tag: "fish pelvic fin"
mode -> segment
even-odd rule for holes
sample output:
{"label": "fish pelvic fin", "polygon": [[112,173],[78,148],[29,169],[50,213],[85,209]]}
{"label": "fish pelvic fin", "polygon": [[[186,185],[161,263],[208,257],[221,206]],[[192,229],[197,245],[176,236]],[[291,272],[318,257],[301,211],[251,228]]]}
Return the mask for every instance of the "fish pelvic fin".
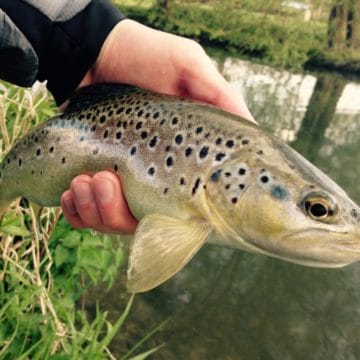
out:
{"label": "fish pelvic fin", "polygon": [[132,293],[145,292],[161,284],[181,270],[187,264],[203,245],[213,229],[210,224],[205,221],[200,219],[182,220],[158,214],[152,214],[144,217],[141,221],[136,232],[131,248],[129,260],[127,285],[128,291]]}

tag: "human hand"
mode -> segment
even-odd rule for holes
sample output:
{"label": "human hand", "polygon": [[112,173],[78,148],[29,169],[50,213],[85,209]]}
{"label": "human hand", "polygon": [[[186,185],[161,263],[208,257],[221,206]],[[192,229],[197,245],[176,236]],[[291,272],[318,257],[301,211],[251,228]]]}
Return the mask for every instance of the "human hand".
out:
{"label": "human hand", "polygon": [[[130,84],[156,92],[187,97],[214,105],[248,119],[254,121],[241,95],[233,90],[230,84],[221,76],[201,46],[192,40],[152,29],[131,20],[123,20],[116,25],[106,40],[96,62],[83,79],[79,87],[98,82],[116,82]],[[90,227],[103,232],[135,232],[137,222],[130,213],[128,206],[121,190],[120,181],[116,175],[110,172],[100,172],[92,177],[85,175],[80,175],[73,180],[70,188],[62,195],[61,202],[64,214],[68,221],[75,227]]]}

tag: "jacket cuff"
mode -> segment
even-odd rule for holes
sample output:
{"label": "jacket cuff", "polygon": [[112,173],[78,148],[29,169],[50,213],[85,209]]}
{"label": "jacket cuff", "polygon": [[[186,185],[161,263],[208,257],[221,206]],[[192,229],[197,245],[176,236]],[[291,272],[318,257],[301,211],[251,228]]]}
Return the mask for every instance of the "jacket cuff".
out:
{"label": "jacket cuff", "polygon": [[111,4],[109,0],[93,0],[84,8],[71,18],[64,21],[51,19],[34,6],[24,1],[0,0],[2,9],[7,14],[30,43],[35,52],[38,62],[36,78],[41,81],[48,80],[47,87],[52,93],[58,105],[66,100],[76,88],[86,73],[95,62],[106,38],[116,24],[124,18],[115,6]]}
{"label": "jacket cuff", "polygon": [[106,38],[113,28],[123,17],[117,9],[106,0],[94,0],[81,12],[71,19],[65,22],[54,22],[47,42],[41,48],[38,54],[39,58],[39,69],[37,78],[41,81],[48,80],[48,88],[53,95],[57,103],[60,104],[68,98],[81,81],[86,73],[96,61],[102,46]]}

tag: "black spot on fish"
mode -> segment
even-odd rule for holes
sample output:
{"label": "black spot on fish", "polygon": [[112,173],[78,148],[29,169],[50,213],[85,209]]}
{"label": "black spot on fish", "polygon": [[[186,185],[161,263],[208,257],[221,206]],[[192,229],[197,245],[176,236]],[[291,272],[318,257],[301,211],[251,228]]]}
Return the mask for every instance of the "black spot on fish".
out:
{"label": "black spot on fish", "polygon": [[195,131],[196,131],[196,134],[200,134],[203,130],[203,127],[197,127]]}
{"label": "black spot on fish", "polygon": [[209,147],[207,146],[203,146],[200,151],[199,153],[199,157],[202,159],[206,157],[207,156],[209,151]]}
{"label": "black spot on fish", "polygon": [[186,148],[185,152],[185,156],[188,157],[192,154],[193,150],[191,147],[187,147],[189,148]]}
{"label": "black spot on fish", "polygon": [[235,204],[236,204],[238,200],[237,197],[233,197],[231,200],[232,203]]}
{"label": "black spot on fish", "polygon": [[80,136],[79,141],[81,142],[85,140],[85,136]]}
{"label": "black spot on fish", "polygon": [[261,155],[265,154],[264,153],[262,150],[258,150],[256,153],[256,154]]}
{"label": "black spot on fish", "polygon": [[140,121],[136,124],[135,128],[138,130],[141,128],[142,128],[143,123]]}
{"label": "black spot on fish", "polygon": [[230,177],[231,175],[231,173],[229,172],[225,172],[225,177]]}
{"label": "black spot on fish", "polygon": [[164,196],[165,195],[168,193],[169,189],[170,188],[165,188],[163,192]]}
{"label": "black spot on fish", "polygon": [[7,163],[10,164],[11,160],[9,156],[7,159]]}
{"label": "black spot on fish", "polygon": [[141,133],[141,137],[142,139],[146,139],[148,135],[147,131],[142,131]]}
{"label": "black spot on fish", "polygon": [[37,135],[34,139],[34,142],[37,143],[39,139]]}
{"label": "black spot on fish", "polygon": [[127,121],[124,121],[123,124],[123,128],[126,129],[127,129],[127,125],[128,125]]}
{"label": "black spot on fish", "polygon": [[154,167],[150,167],[148,170],[148,175],[153,176],[155,173],[155,168]]}
{"label": "black spot on fish", "polygon": [[37,149],[36,152],[36,156],[40,156],[41,154],[41,149]]}
{"label": "black spot on fish", "polygon": [[351,216],[356,219],[358,218],[359,214],[357,210],[356,209],[352,209],[351,212]]}
{"label": "black spot on fish", "polygon": [[168,152],[170,151],[171,147],[169,145],[165,147],[165,151]]}
{"label": "black spot on fish", "polygon": [[156,146],[158,138],[159,137],[155,136],[150,140],[149,145],[149,146],[153,148],[154,147]]}
{"label": "black spot on fish", "polygon": [[137,114],[138,117],[141,117],[143,115],[144,111],[143,110],[139,110]]}
{"label": "black spot on fish", "polygon": [[239,184],[239,189],[242,190],[246,187],[245,186],[244,184]]}
{"label": "black spot on fish", "polygon": [[49,152],[52,153],[54,152],[54,146],[52,146],[49,148]]}
{"label": "black spot on fish", "polygon": [[226,155],[225,153],[221,152],[219,153],[217,153],[215,157],[216,162],[217,161],[221,161]]}
{"label": "black spot on fish", "polygon": [[159,118],[160,114],[161,113],[157,111],[157,112],[154,113],[153,118],[155,119]]}
{"label": "black spot on fish", "polygon": [[184,177],[181,177],[180,180],[180,185],[184,186],[185,184],[186,186],[186,182]]}
{"label": "black spot on fish", "polygon": [[130,151],[130,155],[132,156],[136,154],[137,148],[134,146],[133,146]]}
{"label": "black spot on fish", "polygon": [[108,130],[107,128],[104,132],[103,137],[104,139],[108,137]]}
{"label": "black spot on fish", "polygon": [[[23,166],[22,165],[22,160],[23,159],[19,158],[18,163],[19,167]],[[4,165],[3,168],[4,170]]]}
{"label": "black spot on fish", "polygon": [[160,125],[163,125],[165,123],[165,119],[163,119],[160,121]]}
{"label": "black spot on fish", "polygon": [[65,164],[66,162],[66,158],[64,157],[63,156],[61,160],[62,164]]}
{"label": "black spot on fish", "polygon": [[90,130],[91,132],[95,132],[96,130],[96,125],[93,125]]}
{"label": "black spot on fish", "polygon": [[31,174],[34,174],[34,170],[31,170]]}
{"label": "black spot on fish", "polygon": [[225,187],[226,190],[230,189],[231,185],[232,184],[226,184]]}
{"label": "black spot on fish", "polygon": [[112,110],[110,111],[109,111],[108,115],[110,118],[113,114],[113,110]]}
{"label": "black spot on fish", "polygon": [[173,166],[174,162],[173,158],[170,156],[166,158],[166,163],[167,167],[169,167]]}
{"label": "black spot on fish", "polygon": [[192,195],[195,195],[198,188],[200,184],[201,180],[201,178],[197,178],[192,189]]}
{"label": "black spot on fish", "polygon": [[175,125],[177,124],[179,119],[177,118],[179,117],[173,117],[172,120],[172,124]]}
{"label": "black spot on fish", "polygon": [[244,168],[240,168],[238,173],[240,174],[238,175],[245,175],[246,173],[246,169]]}
{"label": "black spot on fish", "polygon": [[266,183],[269,182],[269,177],[265,175],[260,178],[260,179],[262,183]]}
{"label": "black spot on fish", "polygon": [[121,139],[122,135],[121,131],[118,131],[116,134],[116,139],[119,140]]}
{"label": "black spot on fish", "polygon": [[102,115],[99,120],[100,123],[105,123],[106,119],[105,115]]}
{"label": "black spot on fish", "polygon": [[183,136],[180,134],[179,134],[175,136],[175,142],[177,145],[181,145],[181,144],[183,141]]}
{"label": "black spot on fish", "polygon": [[118,170],[118,165],[116,164],[114,164],[113,168],[116,173]]}
{"label": "black spot on fish", "polygon": [[132,112],[133,108],[132,110],[132,107],[130,107],[126,109],[125,113],[128,115]]}
{"label": "black spot on fish", "polygon": [[225,147],[232,148],[234,145],[234,141],[232,140],[227,140],[225,144],[227,146]]}
{"label": "black spot on fish", "polygon": [[244,145],[248,145],[249,144],[249,140],[246,139],[242,141],[243,146]]}
{"label": "black spot on fish", "polygon": [[120,107],[116,112],[117,115],[121,114],[122,113],[123,113],[125,108],[124,107]]}

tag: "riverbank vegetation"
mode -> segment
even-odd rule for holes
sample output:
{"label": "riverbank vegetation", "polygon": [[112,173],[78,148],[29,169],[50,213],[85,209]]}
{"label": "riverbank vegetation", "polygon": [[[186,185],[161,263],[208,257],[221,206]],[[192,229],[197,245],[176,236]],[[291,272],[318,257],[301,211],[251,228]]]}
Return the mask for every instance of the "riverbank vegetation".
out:
{"label": "riverbank vegetation", "polygon": [[360,74],[360,45],[356,36],[360,21],[360,14],[357,10],[360,5],[360,0],[331,0],[285,1],[276,0],[267,2],[256,0],[194,0],[113,0],[124,14],[141,22],[160,29],[196,39],[204,45],[220,46],[232,54],[246,56],[273,65],[297,70],[308,67],[323,68]]}

